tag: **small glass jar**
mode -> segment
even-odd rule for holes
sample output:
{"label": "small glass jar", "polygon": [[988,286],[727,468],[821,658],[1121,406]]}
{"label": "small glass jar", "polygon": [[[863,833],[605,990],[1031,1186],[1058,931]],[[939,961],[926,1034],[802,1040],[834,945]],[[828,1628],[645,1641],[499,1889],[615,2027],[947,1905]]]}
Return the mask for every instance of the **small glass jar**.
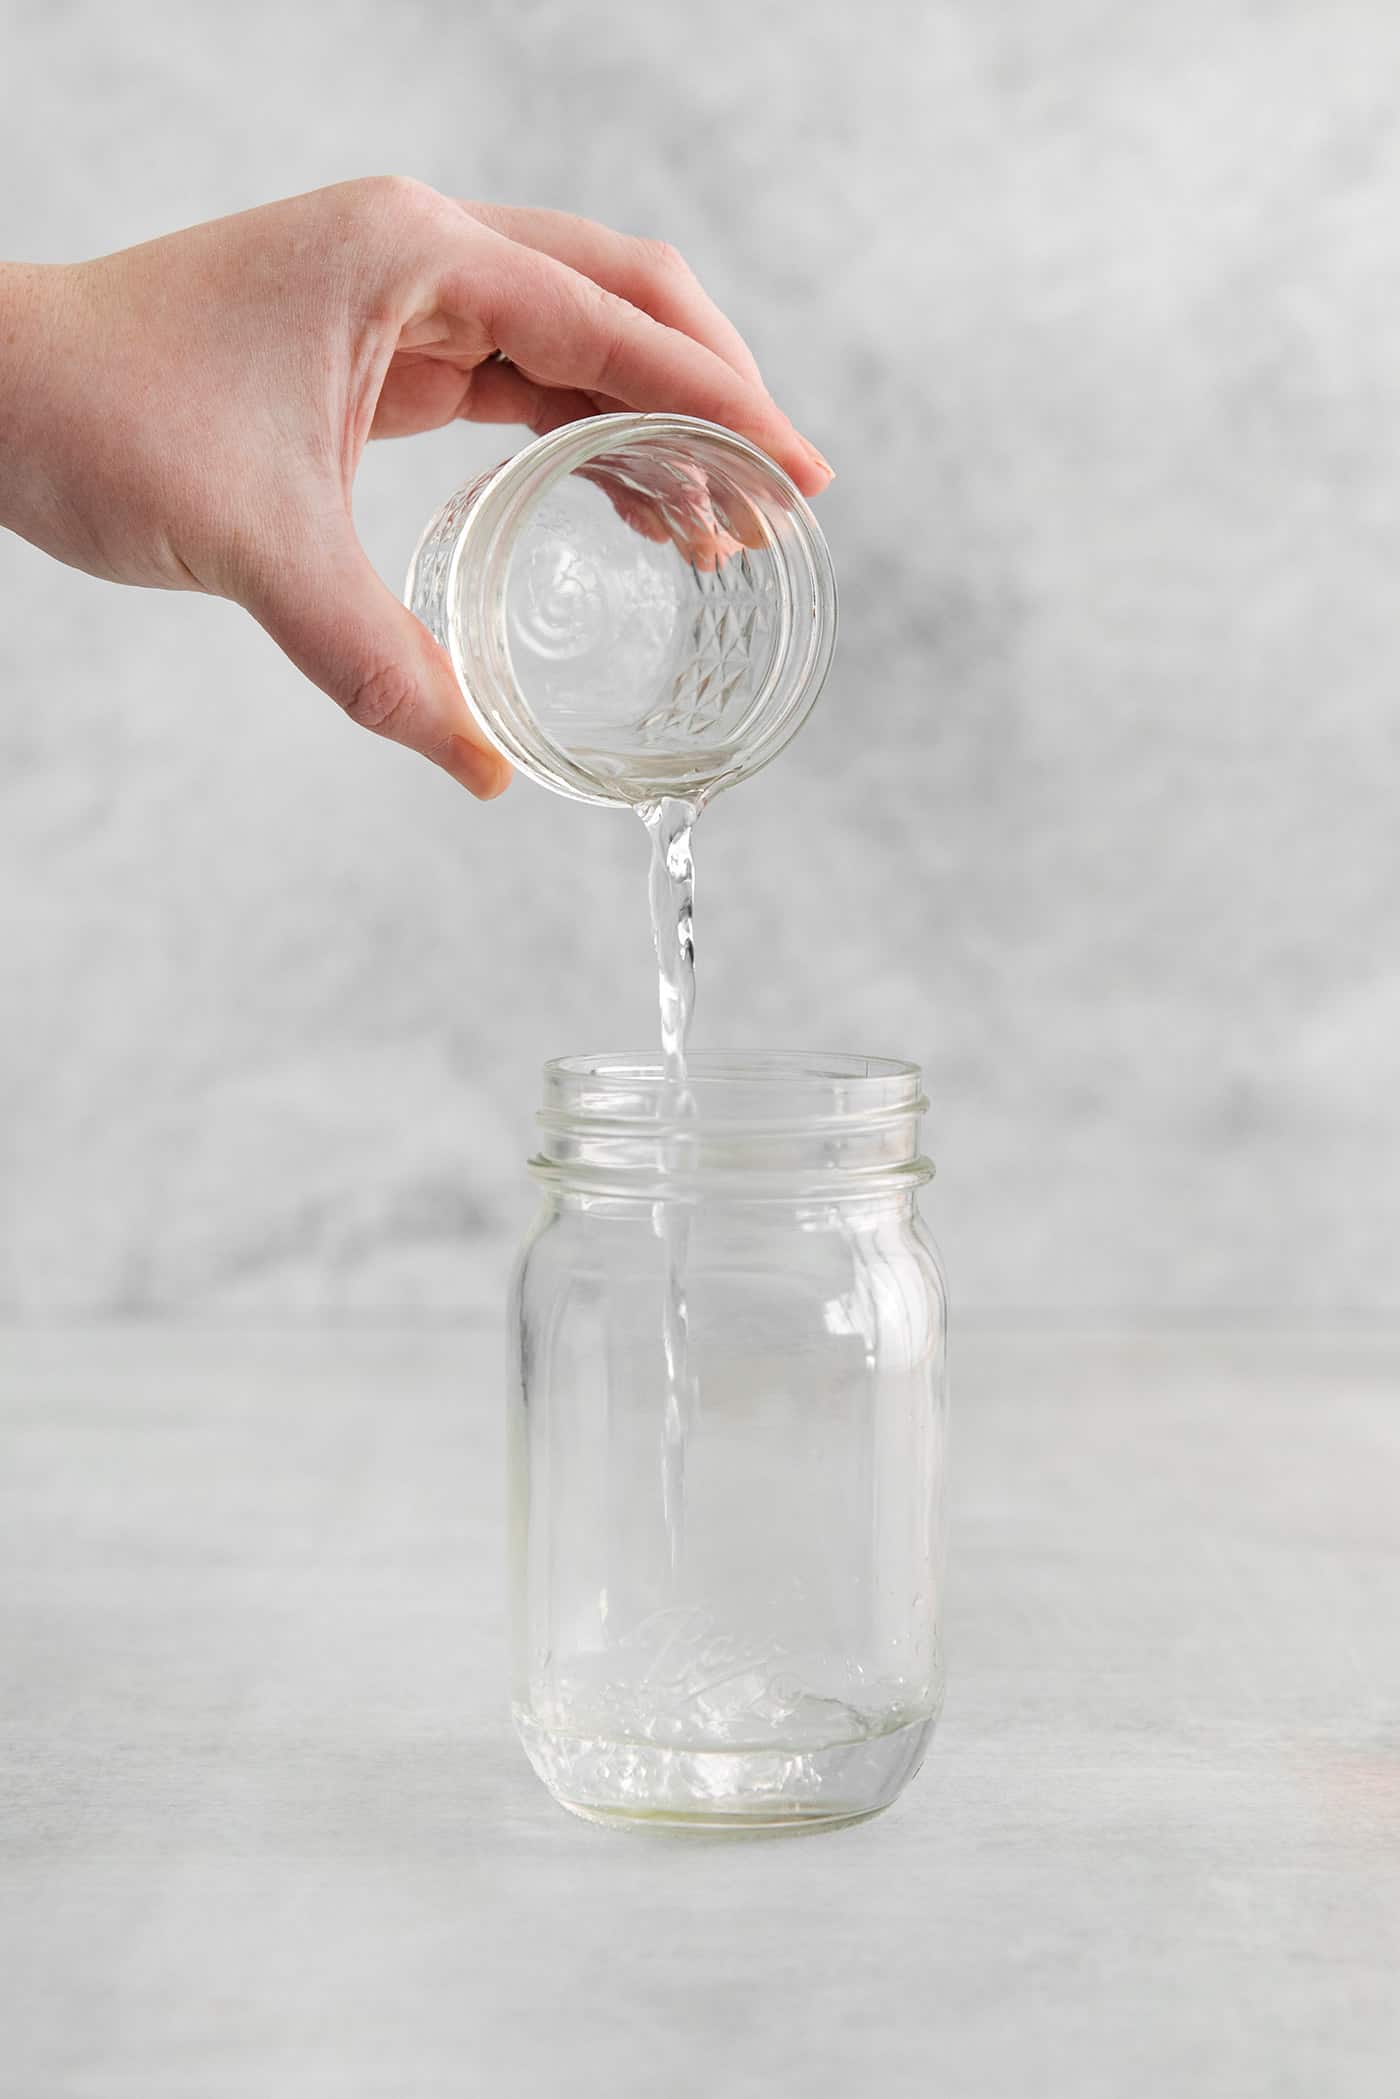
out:
{"label": "small glass jar", "polygon": [[570,1058],[546,1067],[541,1150],[531,1164],[545,1202],[517,1266],[512,1302],[511,1517],[515,1722],[535,1770],[562,1805],[595,1820],[754,1829],[846,1823],[886,1807],[918,1768],[940,1707],[945,1422],[945,1294],[937,1257],[917,1214],[918,1191],[933,1171],[918,1150],[921,1085],[915,1066],[858,1057],[738,1053],[693,1055],[681,1108],[656,1056]]}
{"label": "small glass jar", "polygon": [[636,807],[671,796],[697,804],[765,764],[801,726],[825,678],[835,639],[836,597],[830,556],[813,514],[790,479],[762,451],[721,427],[683,416],[622,414],[569,423],[457,491],[427,526],[410,568],[404,599],[450,653],[460,684],[485,734],[524,773],[560,793],[594,803]]}

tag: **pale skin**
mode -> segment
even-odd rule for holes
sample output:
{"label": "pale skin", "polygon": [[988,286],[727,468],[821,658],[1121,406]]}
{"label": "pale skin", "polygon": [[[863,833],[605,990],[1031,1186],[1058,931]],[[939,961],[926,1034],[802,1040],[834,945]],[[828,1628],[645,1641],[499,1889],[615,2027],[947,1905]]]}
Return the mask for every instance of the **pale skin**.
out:
{"label": "pale skin", "polygon": [[350,513],[353,481],[366,441],[435,429],[457,420],[521,424],[540,434],[579,417],[621,408],[696,414],[735,430],[768,451],[808,497],[825,488],[832,470],[771,399],[746,344],[671,248],[557,212],[458,202],[408,178],[353,181],[189,229],[80,265],[0,265],[0,522],[66,564],[114,582],[211,593],[244,605],[302,672],[363,726],[425,755],[482,800],[503,790],[511,768],[478,729],[444,653],[377,575],[359,543]]}

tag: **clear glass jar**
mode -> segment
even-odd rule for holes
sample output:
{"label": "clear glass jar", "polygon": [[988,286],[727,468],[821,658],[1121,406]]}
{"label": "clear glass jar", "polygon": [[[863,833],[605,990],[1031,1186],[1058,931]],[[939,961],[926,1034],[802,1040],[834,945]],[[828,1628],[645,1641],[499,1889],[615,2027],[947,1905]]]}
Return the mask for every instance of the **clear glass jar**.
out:
{"label": "clear glass jar", "polygon": [[548,434],[454,494],[429,524],[415,552],[405,599],[449,653],[466,696],[485,734],[528,776],[582,801],[633,807],[671,796],[698,803],[765,764],[801,726],[824,680],[834,645],[837,601],[830,559],[819,525],[795,486],[767,455],[727,430],[691,417],[625,414],[586,419]]}
{"label": "clear glass jar", "polygon": [[532,1163],[545,1203],[517,1266],[512,1305],[511,1516],[515,1719],[533,1767],[563,1805],[592,1819],[751,1829],[844,1823],[883,1809],[917,1770],[940,1706],[945,1421],[945,1295],[937,1257],[917,1215],[918,1190],[933,1171],[918,1149],[921,1085],[915,1066],[861,1057],[739,1053],[693,1055],[682,1112],[657,1056],[569,1058],[546,1067],[541,1150]]}

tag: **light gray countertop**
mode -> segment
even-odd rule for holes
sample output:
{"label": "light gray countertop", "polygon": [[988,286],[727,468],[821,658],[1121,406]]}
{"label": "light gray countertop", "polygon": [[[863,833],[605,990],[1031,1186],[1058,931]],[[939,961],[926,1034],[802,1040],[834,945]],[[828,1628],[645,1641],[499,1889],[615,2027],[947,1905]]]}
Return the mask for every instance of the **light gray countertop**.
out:
{"label": "light gray countertop", "polygon": [[957,1336],[948,1704],[927,1768],[890,1814],[847,1832],[773,1843],[618,1834],[576,1823],[550,1803],[517,1752],[503,1708],[499,1334],[488,1329],[245,1336],[198,1330],[10,1334],[0,1340],[0,2086],[5,2099],[436,2099],[436,2095],[814,2099],[864,2093],[1088,2099],[1394,2095],[1400,2080],[1400,1335],[1096,1337],[982,1332]]}

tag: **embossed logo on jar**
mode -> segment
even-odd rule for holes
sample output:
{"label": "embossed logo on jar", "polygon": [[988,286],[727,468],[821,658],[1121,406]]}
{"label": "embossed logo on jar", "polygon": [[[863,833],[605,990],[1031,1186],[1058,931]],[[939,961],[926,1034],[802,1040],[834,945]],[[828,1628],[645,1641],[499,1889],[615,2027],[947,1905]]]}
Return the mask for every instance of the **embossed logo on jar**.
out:
{"label": "embossed logo on jar", "polygon": [[609,621],[607,593],[594,562],[561,542],[532,548],[524,565],[521,581],[511,598],[513,640],[526,643],[535,654],[552,659],[570,659],[593,652],[607,636]]}
{"label": "embossed logo on jar", "polygon": [[639,1686],[665,1699],[672,1710],[721,1702],[730,1713],[764,1713],[776,1719],[791,1706],[796,1679],[774,1667],[786,1659],[788,1651],[780,1641],[758,1641],[721,1625],[713,1612],[699,1606],[674,1606],[661,1609],[641,1621],[619,1644],[620,1650],[637,1655],[642,1662]]}

